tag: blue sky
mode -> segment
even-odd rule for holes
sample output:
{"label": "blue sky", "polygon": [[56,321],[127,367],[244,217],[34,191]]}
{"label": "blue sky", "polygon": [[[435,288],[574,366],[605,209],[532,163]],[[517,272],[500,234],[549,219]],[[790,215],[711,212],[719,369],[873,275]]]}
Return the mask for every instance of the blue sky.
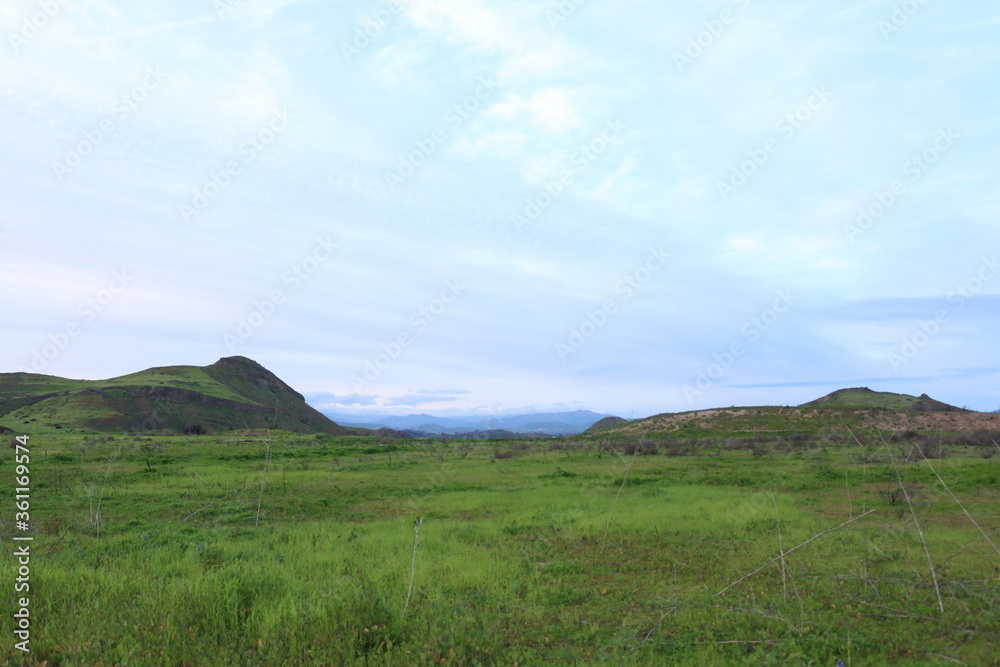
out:
{"label": "blue sky", "polygon": [[3,371],[31,370],[68,377],[103,378],[153,366],[209,363],[234,353],[254,358],[327,409],[364,415],[590,409],[628,417],[716,406],[801,403],[847,385],[915,393],[986,411],[1000,406],[996,336],[1000,322],[1000,199],[997,97],[1000,15],[987,4],[872,0],[838,3],[718,2],[401,0],[393,2],[226,0],[147,2],[13,0],[0,6],[0,262]]}

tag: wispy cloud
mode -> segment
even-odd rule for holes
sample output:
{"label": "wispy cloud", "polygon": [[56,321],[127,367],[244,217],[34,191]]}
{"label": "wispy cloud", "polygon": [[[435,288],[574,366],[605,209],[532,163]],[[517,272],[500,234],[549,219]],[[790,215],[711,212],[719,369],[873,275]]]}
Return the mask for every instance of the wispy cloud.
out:
{"label": "wispy cloud", "polygon": [[[995,341],[1000,283],[978,273],[1000,243],[993,165],[1000,156],[992,81],[1000,57],[990,33],[1000,19],[976,5],[928,3],[887,39],[879,31],[892,3],[858,0],[836,7],[814,2],[784,8],[755,2],[716,35],[704,25],[714,14],[699,3],[562,3],[468,0],[401,0],[401,11],[351,60],[340,49],[380,6],[294,1],[233,1],[221,21],[212,3],[72,3],[40,29],[23,27],[38,5],[28,0],[0,5],[0,26],[10,34],[30,34],[20,49],[0,48],[0,177],[6,188],[0,219],[0,305],[11,321],[1,363],[15,369],[118,267],[142,268],[142,278],[48,371],[90,377],[226,355],[223,334],[281,290],[289,296],[241,350],[296,385],[324,391],[309,400],[354,411],[474,410],[486,405],[550,407],[557,403],[635,414],[688,408],[680,389],[713,363],[723,370],[701,406],[805,399],[828,378],[917,389],[949,402],[993,408],[998,398],[991,375],[973,372],[997,367]],[[885,360],[943,307],[950,319],[894,379]],[[336,236],[343,249],[305,280],[288,272],[320,235]],[[395,357],[363,395],[351,388],[350,375],[388,348]],[[195,224],[181,225],[177,206],[205,188],[219,190]],[[124,119],[120,111],[152,65],[168,74]],[[638,284],[636,274],[652,246],[672,253],[670,266]],[[766,323],[776,290],[790,287],[802,295],[791,313]],[[886,208],[853,244],[843,232],[866,209]],[[564,365],[553,349],[584,327],[587,344]],[[458,302],[438,305],[445,281],[459,275],[469,287]],[[63,182],[53,175],[53,164],[73,153],[88,153]],[[944,126],[962,136],[945,155],[930,151]],[[497,90],[463,108],[484,75],[497,78]],[[267,125],[276,108],[295,116],[279,137]],[[746,323],[760,337],[730,364],[724,354],[746,340]],[[607,146],[598,137],[615,117],[629,128]],[[403,163],[414,173],[393,192],[385,177]],[[693,43],[694,64],[679,72],[672,57]],[[962,288],[976,293],[959,308],[948,298]],[[516,229],[511,216],[532,212],[532,224]],[[719,183],[740,183],[733,196],[720,198]],[[823,86],[831,98],[817,107],[808,101]]]}

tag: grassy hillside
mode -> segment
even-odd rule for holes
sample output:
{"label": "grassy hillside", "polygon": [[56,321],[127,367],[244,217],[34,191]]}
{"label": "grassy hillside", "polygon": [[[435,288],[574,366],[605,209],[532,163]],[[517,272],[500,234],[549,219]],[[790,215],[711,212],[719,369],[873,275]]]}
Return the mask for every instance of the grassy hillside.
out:
{"label": "grassy hillside", "polygon": [[910,395],[887,392],[877,392],[865,387],[839,390],[803,405],[803,407],[853,407],[874,408],[897,411],[902,410],[927,411],[963,411],[963,409],[935,400],[924,394],[918,397]]}
{"label": "grassy hillside", "polygon": [[181,366],[154,368],[116,378],[95,381],[73,380],[44,375],[17,373],[0,375],[0,424],[29,433],[51,432],[65,429],[69,432],[184,432],[188,430],[218,431],[245,428],[278,428],[295,432],[342,434],[346,431],[306,404],[302,396],[256,362],[243,357],[229,357],[207,367]]}
{"label": "grassy hillside", "polygon": [[919,397],[885,392],[875,392],[867,388],[841,390],[797,407],[773,406],[735,407],[662,414],[635,421],[607,425],[587,433],[588,437],[633,436],[674,438],[685,437],[768,434],[775,435],[807,434],[812,436],[850,429],[878,428],[890,432],[905,430],[928,431],[944,431],[994,429],[1000,428],[1000,418],[997,414],[973,412],[937,401],[925,395]]}
{"label": "grassy hillside", "polygon": [[626,423],[628,421],[618,416],[609,416],[600,420],[587,429],[584,433],[594,433],[610,427]]}

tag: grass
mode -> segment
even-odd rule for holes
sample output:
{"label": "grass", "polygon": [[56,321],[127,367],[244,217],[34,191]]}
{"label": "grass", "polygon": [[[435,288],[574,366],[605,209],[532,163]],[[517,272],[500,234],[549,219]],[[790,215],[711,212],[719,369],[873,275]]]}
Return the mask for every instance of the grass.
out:
{"label": "grass", "polygon": [[145,386],[158,387],[174,387],[198,391],[207,395],[230,400],[245,401],[245,398],[213,377],[202,367],[188,366],[175,366],[173,367],[156,368],[105,380],[73,380],[53,376],[30,374],[1,374],[0,392],[7,396],[22,397],[71,391],[83,389],[108,389],[120,387]]}
{"label": "grass", "polygon": [[[931,467],[895,441],[887,445],[869,433],[870,452],[845,440],[776,442],[763,455],[711,441],[675,456],[599,450],[595,441],[382,444],[374,438],[313,436],[274,432],[267,437],[212,436],[96,439],[58,433],[32,436],[32,519],[37,530],[32,562],[33,655],[28,660],[5,644],[0,660],[10,664],[93,665],[451,664],[455,665],[570,664],[826,665],[937,664],[956,659],[967,664],[998,664],[1000,625],[999,458],[985,458],[985,448],[955,445]],[[17,569],[9,540],[0,558],[7,574]],[[99,535],[91,515],[91,496],[101,498]],[[11,614],[2,615],[0,633],[12,638]],[[0,466],[13,471],[13,450],[4,449]]]}

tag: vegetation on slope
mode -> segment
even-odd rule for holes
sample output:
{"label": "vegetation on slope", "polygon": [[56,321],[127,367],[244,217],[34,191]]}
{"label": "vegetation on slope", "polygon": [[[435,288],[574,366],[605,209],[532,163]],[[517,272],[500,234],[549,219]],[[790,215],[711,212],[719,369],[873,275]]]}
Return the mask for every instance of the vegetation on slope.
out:
{"label": "vegetation on slope", "polygon": [[895,411],[907,410],[931,412],[956,412],[965,410],[930,398],[927,394],[923,394],[918,397],[910,395],[887,392],[877,392],[865,387],[839,390],[810,402],[803,404],[803,407],[854,407]]}
{"label": "vegetation on slope", "polygon": [[994,413],[977,413],[945,404],[923,395],[919,397],[860,389],[841,390],[798,407],[780,406],[735,407],[661,414],[638,420],[607,425],[598,432],[588,432],[588,438],[614,434],[663,438],[686,436],[768,434],[796,434],[818,435],[846,429],[862,429],[877,425],[890,430],[945,431],[988,429],[1000,427],[1000,421]]}
{"label": "vegetation on slope", "polygon": [[615,416],[609,416],[600,420],[594,424],[584,432],[588,434],[597,432],[607,428],[621,424],[627,423],[628,420]]}
{"label": "vegetation on slope", "polygon": [[154,368],[117,378],[96,381],[74,380],[42,375],[18,373],[0,375],[0,423],[34,432],[50,432],[63,429],[78,432],[204,432],[245,428],[275,428],[304,433],[318,432],[340,435],[348,432],[306,404],[302,396],[256,362],[243,357],[229,357],[206,367],[184,366]]}

